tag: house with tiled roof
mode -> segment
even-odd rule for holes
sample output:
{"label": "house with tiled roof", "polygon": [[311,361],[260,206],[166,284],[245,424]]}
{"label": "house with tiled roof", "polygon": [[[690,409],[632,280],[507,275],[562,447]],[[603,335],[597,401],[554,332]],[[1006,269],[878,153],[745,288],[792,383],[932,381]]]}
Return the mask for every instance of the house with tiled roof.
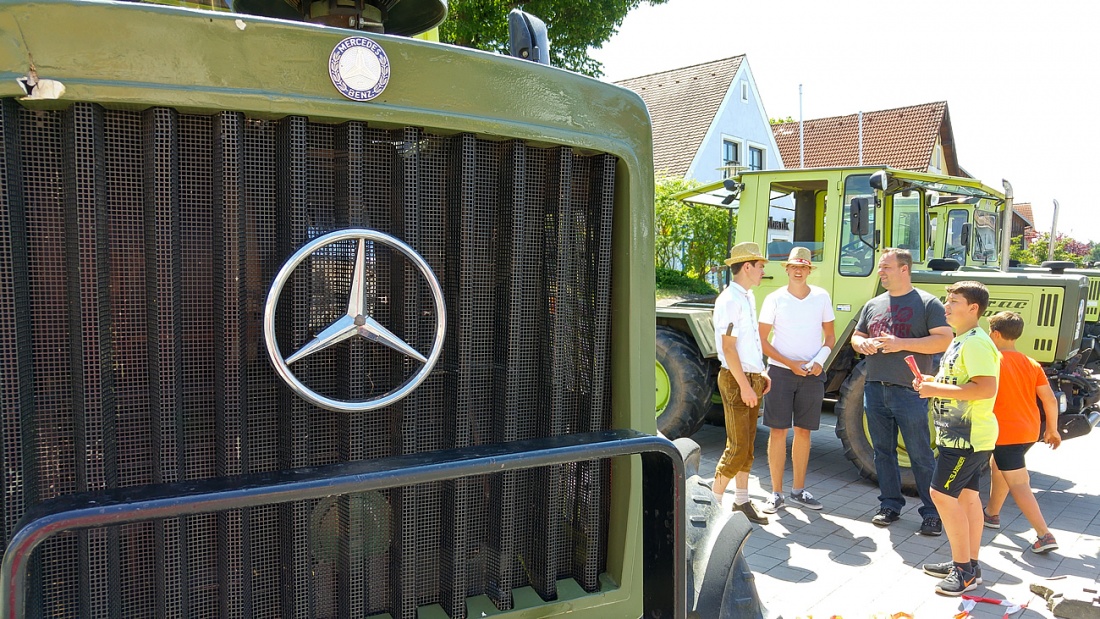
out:
{"label": "house with tiled roof", "polygon": [[1012,225],[1011,236],[1014,238],[1018,236],[1022,236],[1025,249],[1038,235],[1031,204],[1029,203],[1013,204],[1014,215],[1012,221]]}
{"label": "house with tiled roof", "polygon": [[956,176],[966,176],[965,172],[959,167],[947,103],[942,101],[898,108],[778,124],[771,127],[782,158],[788,168],[814,168],[868,165],[883,165],[906,170],[941,173]]}
{"label": "house with tiled roof", "polygon": [[784,160],[780,154],[746,57],[741,55],[710,62],[623,80],[615,83],[639,94],[648,107],[653,127],[654,157],[655,169],[658,173],[706,182],[716,181],[746,169],[782,169]]}

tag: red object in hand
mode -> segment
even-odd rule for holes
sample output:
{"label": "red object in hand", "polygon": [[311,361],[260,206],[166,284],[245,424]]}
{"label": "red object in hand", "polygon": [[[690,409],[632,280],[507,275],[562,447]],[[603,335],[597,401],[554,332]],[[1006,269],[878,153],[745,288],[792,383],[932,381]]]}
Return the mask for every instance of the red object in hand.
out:
{"label": "red object in hand", "polygon": [[919,382],[923,381],[923,376],[919,368],[913,355],[907,355],[904,359],[908,365],[914,375],[915,379]]}

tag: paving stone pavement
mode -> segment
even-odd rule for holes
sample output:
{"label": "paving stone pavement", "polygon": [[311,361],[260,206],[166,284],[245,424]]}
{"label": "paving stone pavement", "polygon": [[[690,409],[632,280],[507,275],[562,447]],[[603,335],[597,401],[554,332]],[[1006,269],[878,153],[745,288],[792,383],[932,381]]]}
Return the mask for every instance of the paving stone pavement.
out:
{"label": "paving stone pavement", "polygon": [[[937,595],[933,590],[938,580],[923,573],[920,564],[950,559],[947,536],[929,537],[919,535],[918,499],[909,496],[900,520],[883,529],[869,523],[879,506],[877,485],[860,477],[844,455],[841,441],[837,438],[830,404],[826,404],[820,430],[813,432],[806,487],[825,506],[820,512],[789,505],[771,517],[768,525],[755,527],[746,544],[746,557],[755,574],[758,591],[772,617],[807,618],[879,619],[904,611],[919,619],[954,618],[960,611],[960,599]],[[970,594],[1029,605],[1012,619],[1053,617],[1043,599],[1030,593],[1029,585],[1053,577],[1074,575],[1100,585],[1100,432],[1064,442],[1056,452],[1037,444],[1027,456],[1032,485],[1043,513],[1061,548],[1046,555],[1033,554],[1028,547],[1036,536],[1010,496],[1001,514],[1001,530],[984,529],[981,558],[984,584]],[[759,507],[772,488],[766,457],[768,432],[761,424],[757,432],[750,494]],[[693,437],[702,446],[701,476],[710,480],[725,443],[725,428],[707,425]],[[970,617],[1003,617],[1005,608],[979,603]],[[791,492],[791,467],[787,461],[784,492]],[[988,476],[982,483],[983,505],[988,497]],[[732,483],[723,502],[732,507]],[[1058,580],[1047,582],[1057,588]]]}

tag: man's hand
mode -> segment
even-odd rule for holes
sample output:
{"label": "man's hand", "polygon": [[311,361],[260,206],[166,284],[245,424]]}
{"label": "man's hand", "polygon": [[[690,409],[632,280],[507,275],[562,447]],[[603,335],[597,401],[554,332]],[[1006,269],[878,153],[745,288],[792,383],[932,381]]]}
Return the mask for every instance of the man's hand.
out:
{"label": "man's hand", "polygon": [[759,400],[747,379],[744,382],[738,381],[740,396],[743,402],[747,407],[752,408],[756,406]]}
{"label": "man's hand", "polygon": [[879,351],[879,347],[876,342],[876,338],[871,338],[856,336],[852,338],[853,342],[853,348],[858,352],[866,356],[873,355]]}
{"label": "man's hand", "polygon": [[772,386],[772,382],[769,375],[765,372],[761,374],[765,381],[765,386],[762,394],[765,395],[770,392],[771,386]]}
{"label": "man's hand", "polygon": [[894,336],[890,334],[872,338],[879,350],[886,353],[899,352],[905,350],[901,345],[900,340]]}
{"label": "man's hand", "polygon": [[1062,442],[1059,434],[1057,428],[1053,428],[1048,425],[1044,433],[1043,442],[1050,446],[1051,449],[1057,449]]}
{"label": "man's hand", "polygon": [[802,377],[806,376],[810,373],[802,367],[809,361],[792,360],[789,366],[790,371],[798,376]]}
{"label": "man's hand", "polygon": [[817,376],[821,375],[823,368],[820,363],[814,362],[813,366],[809,372],[810,375]]}

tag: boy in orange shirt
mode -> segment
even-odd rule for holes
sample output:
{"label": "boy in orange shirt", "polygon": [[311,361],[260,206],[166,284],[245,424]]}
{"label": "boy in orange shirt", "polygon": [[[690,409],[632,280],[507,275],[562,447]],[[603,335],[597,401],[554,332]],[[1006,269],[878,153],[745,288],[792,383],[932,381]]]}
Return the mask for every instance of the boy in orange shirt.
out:
{"label": "boy in orange shirt", "polygon": [[1021,317],[1013,312],[1000,312],[989,319],[991,339],[1002,354],[999,389],[993,409],[999,424],[999,433],[991,464],[991,492],[984,518],[985,527],[996,529],[1000,527],[999,511],[1010,491],[1021,511],[1035,530],[1038,538],[1031,546],[1032,552],[1045,553],[1058,548],[1058,544],[1049,530],[1031,489],[1029,475],[1025,465],[1025,454],[1039,437],[1040,419],[1035,397],[1041,401],[1046,419],[1046,428],[1042,441],[1057,449],[1061,441],[1057,431],[1058,405],[1054,394],[1042,369],[1037,362],[1016,350],[1015,342],[1022,334],[1024,323]]}

